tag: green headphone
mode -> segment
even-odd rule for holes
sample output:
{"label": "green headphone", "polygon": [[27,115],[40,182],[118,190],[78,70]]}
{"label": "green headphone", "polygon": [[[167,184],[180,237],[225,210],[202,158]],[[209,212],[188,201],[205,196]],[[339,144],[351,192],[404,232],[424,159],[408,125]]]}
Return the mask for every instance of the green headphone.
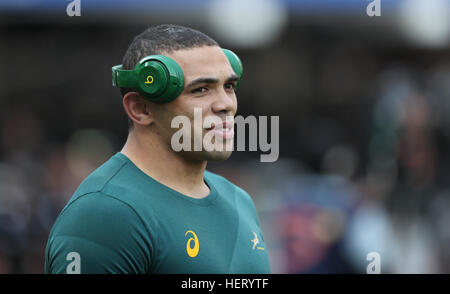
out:
{"label": "green headphone", "polygon": [[[172,59],[166,56],[160,55],[153,55],[142,58],[133,70],[123,70],[122,65],[112,66],[112,83],[114,87],[129,88],[135,89],[145,97],[153,102],[166,103],[176,99],[180,94],[184,87],[184,77],[181,67]],[[243,71],[242,63],[237,55],[228,49],[222,49],[228,59],[233,70],[239,78],[236,86],[239,86]]]}

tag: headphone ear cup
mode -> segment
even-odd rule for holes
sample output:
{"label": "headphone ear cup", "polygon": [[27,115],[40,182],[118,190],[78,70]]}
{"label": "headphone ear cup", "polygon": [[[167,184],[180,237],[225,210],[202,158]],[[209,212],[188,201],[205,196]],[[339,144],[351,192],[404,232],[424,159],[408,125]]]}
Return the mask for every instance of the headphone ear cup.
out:
{"label": "headphone ear cup", "polygon": [[139,62],[138,75],[137,75],[140,92],[143,96],[153,102],[166,103],[176,99],[182,91],[184,87],[184,78],[182,70],[174,60],[166,56],[158,55],[153,55],[146,58]]}
{"label": "headphone ear cup", "polygon": [[224,53],[228,59],[233,70],[239,78],[238,83],[237,81],[236,89],[239,85],[243,74],[243,67],[242,63],[240,59],[233,51],[226,49],[222,49]]}
{"label": "headphone ear cup", "polygon": [[168,80],[168,74],[165,65],[159,62],[154,60],[149,60],[140,65],[137,77],[140,91],[145,97],[151,99],[159,97],[167,86]]}

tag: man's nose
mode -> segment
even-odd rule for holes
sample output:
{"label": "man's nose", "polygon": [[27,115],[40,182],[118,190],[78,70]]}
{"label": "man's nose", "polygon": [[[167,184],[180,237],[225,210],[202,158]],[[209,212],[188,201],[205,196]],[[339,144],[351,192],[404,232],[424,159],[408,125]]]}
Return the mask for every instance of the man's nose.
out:
{"label": "man's nose", "polygon": [[214,102],[212,106],[213,113],[235,114],[237,106],[235,94],[227,93],[224,88],[218,91],[218,92]]}

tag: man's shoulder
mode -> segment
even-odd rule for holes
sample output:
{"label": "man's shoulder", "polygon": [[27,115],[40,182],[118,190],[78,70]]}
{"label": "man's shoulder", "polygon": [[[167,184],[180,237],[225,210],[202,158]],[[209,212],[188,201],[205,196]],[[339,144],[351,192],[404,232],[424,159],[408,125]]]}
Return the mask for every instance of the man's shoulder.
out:
{"label": "man's shoulder", "polygon": [[109,198],[115,198],[134,207],[139,207],[141,204],[143,194],[147,195],[156,193],[157,190],[151,181],[146,181],[142,176],[130,163],[125,156],[120,153],[117,153],[86,177],[74,193],[69,202],[69,204],[84,195],[100,192],[101,194],[109,196]]}
{"label": "man's shoulder", "polygon": [[71,199],[59,215],[52,230],[52,235],[71,235],[75,236],[79,235],[86,234],[86,231],[91,232],[96,232],[99,230],[106,230],[110,226],[117,227],[117,222],[127,223],[128,225],[141,223],[141,219],[134,209],[127,203],[110,195],[98,191],[96,192],[90,192]]}
{"label": "man's shoulder", "polygon": [[116,154],[100,166],[84,179],[64,208],[60,215],[59,219],[80,218],[87,217],[104,218],[125,215],[133,217],[138,216],[136,209],[136,205],[125,196],[131,194],[123,192],[128,190],[120,185],[133,186],[125,180],[120,179],[124,177],[121,173],[127,162]]}
{"label": "man's shoulder", "polygon": [[121,159],[121,157],[116,154],[110,158],[104,163],[96,169],[84,179],[78,187],[74,194],[74,198],[90,193],[101,191],[111,180],[114,177],[118,174],[121,169],[125,166],[127,162]]}

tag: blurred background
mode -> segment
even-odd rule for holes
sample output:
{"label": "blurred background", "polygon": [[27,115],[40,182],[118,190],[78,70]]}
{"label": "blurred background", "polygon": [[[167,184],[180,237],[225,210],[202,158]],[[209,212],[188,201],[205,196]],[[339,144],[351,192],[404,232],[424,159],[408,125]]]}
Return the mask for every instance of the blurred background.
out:
{"label": "blurred background", "polygon": [[367,257],[370,252],[379,253],[382,273],[450,273],[450,115],[446,113],[450,108],[450,1],[442,0],[170,0],[161,1],[150,0],[0,0],[0,273],[44,273],[44,250],[49,232],[58,214],[82,180],[97,167],[122,148],[127,136],[127,118],[122,108],[119,90],[111,87],[111,67],[120,63],[131,39],[151,25],[173,23],[193,27],[210,35],[224,47],[237,52],[244,64],[244,78],[238,92],[239,114],[243,116],[280,116],[280,157],[275,163],[260,162],[261,152],[236,152],[225,162],[208,164],[209,169],[224,176],[251,193],[258,210],[273,273],[365,273],[370,262]]}

